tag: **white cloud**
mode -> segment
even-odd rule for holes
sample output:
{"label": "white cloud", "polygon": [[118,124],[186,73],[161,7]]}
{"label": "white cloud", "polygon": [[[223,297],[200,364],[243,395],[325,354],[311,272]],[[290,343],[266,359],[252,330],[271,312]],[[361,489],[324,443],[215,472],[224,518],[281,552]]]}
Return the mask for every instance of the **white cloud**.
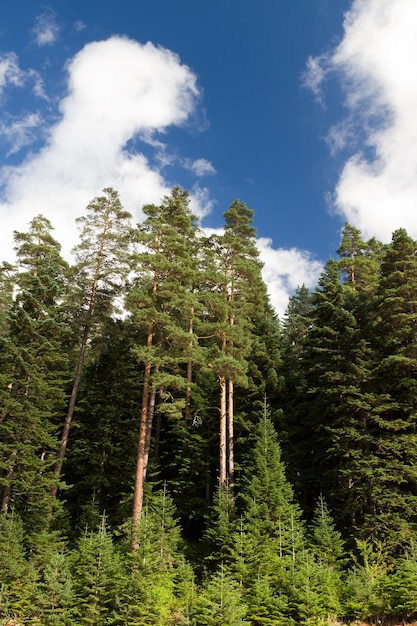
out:
{"label": "white cloud", "polygon": [[42,118],[39,113],[31,113],[20,119],[6,118],[6,121],[0,121],[0,135],[2,135],[11,146],[8,155],[14,154],[24,147],[31,143],[35,138],[35,133],[42,124]]}
{"label": "white cloud", "polygon": [[323,104],[323,95],[322,86],[328,72],[327,61],[326,55],[318,57],[309,56],[306,65],[306,69],[302,76],[302,85],[312,91],[319,102]]}
{"label": "white cloud", "polygon": [[293,294],[297,287],[304,285],[309,288],[315,287],[319,276],[323,268],[323,264],[312,257],[311,253],[294,248],[290,249],[273,249],[271,238],[260,238],[257,242],[261,260],[264,264],[262,275],[264,280],[267,285],[271,303],[279,316],[282,319],[288,304],[289,297]]}
{"label": "white cloud", "polygon": [[56,14],[50,10],[43,13],[36,19],[36,23],[33,29],[33,33],[35,36],[36,43],[40,46],[51,45],[55,43],[59,34],[59,27],[56,21]]}
{"label": "white cloud", "polygon": [[[194,110],[199,95],[195,75],[170,51],[148,43],[144,45],[126,38],[114,37],[107,40],[88,44],[67,64],[68,90],[66,97],[60,102],[61,119],[48,130],[46,143],[40,151],[29,156],[19,166],[3,167],[0,171],[0,186],[3,190],[0,205],[0,242],[3,254],[12,248],[10,223],[18,230],[27,230],[28,223],[38,213],[45,214],[55,227],[55,234],[66,254],[76,240],[75,218],[82,213],[87,203],[107,186],[112,186],[119,191],[123,205],[139,219],[141,205],[151,202],[159,202],[172,186],[141,152],[128,150],[127,144],[130,140],[143,138],[148,141],[156,133],[162,133],[171,125],[179,126],[185,123]],[[193,210],[201,215],[209,209],[210,202],[206,190],[197,188],[192,193]]]}
{"label": "white cloud", "polygon": [[195,174],[200,177],[208,175],[211,175],[216,173],[214,166],[206,159],[201,158],[194,161],[189,159],[185,160],[185,167],[191,171]]}
{"label": "white cloud", "polygon": [[20,68],[16,54],[10,52],[0,56],[0,96],[8,85],[21,86],[23,83],[24,74]]}
{"label": "white cloud", "polygon": [[[356,137],[340,176],[334,195],[336,211],[363,231],[365,237],[376,236],[385,241],[390,240],[392,231],[404,226],[412,237],[417,237],[417,77],[415,66],[417,55],[417,2],[413,0],[355,0],[345,16],[343,41],[321,64],[325,70],[323,76],[316,70],[317,84],[312,80],[313,90],[316,94],[322,80],[330,68],[340,81],[345,91],[348,116],[344,123],[354,129]],[[345,150],[349,143],[337,130],[330,132],[329,138],[335,149],[338,141]]]}

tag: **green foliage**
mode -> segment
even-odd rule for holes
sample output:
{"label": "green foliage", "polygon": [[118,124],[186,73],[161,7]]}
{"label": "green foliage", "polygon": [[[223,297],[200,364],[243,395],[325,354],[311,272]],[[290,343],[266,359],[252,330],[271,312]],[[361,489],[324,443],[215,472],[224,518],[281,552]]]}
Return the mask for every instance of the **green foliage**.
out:
{"label": "green foliage", "polygon": [[[402,228],[394,233],[391,244],[363,240],[358,228],[345,224],[337,259],[328,261],[314,293],[301,286],[290,302],[282,327],[269,305],[255,241],[254,213],[238,199],[225,212],[224,235],[205,238],[199,231],[187,192],[177,187],[158,205],[144,206],[145,221],[133,230],[116,192],[109,187],[89,204],[81,225],[76,267],[67,267],[45,217],[35,216],[26,233],[15,233],[17,264],[0,266],[0,620],[3,624],[172,626],[325,624],[343,620],[402,621],[416,619],[417,443],[415,424],[417,413],[417,244]],[[140,516],[130,516],[135,466],[142,485],[147,477]],[[57,435],[73,381],[60,451]],[[115,298],[125,299],[128,315],[117,318]],[[58,485],[62,493],[56,516],[50,517]],[[129,526],[135,539],[128,548],[124,530]],[[63,460],[73,413],[70,450]],[[68,487],[59,477],[62,467]],[[138,453],[139,422],[142,436]]]}
{"label": "green foliage", "polygon": [[342,597],[342,602],[344,609],[344,613],[348,619],[378,619],[384,612],[384,602],[383,589],[387,579],[388,565],[385,551],[381,543],[368,540],[357,540],[357,552],[359,556],[355,560],[357,564],[347,572],[344,582]]}
{"label": "green foliage", "polygon": [[382,585],[382,592],[385,600],[384,607],[384,611],[388,611],[399,620],[408,620],[417,615],[417,563],[415,553],[410,552],[398,562],[393,574],[386,578]]}
{"label": "green foliage", "polygon": [[27,562],[25,556],[23,523],[12,509],[7,516],[0,515],[0,617],[5,618],[15,615],[26,616],[30,613],[30,608],[36,592],[36,572]]}
{"label": "green foliage", "polygon": [[142,512],[137,534],[138,548],[132,556],[132,570],[124,591],[124,623],[139,626],[149,624],[161,626],[172,623],[173,616],[186,616],[193,598],[188,589],[193,586],[192,575],[180,552],[181,536],[175,516],[175,508],[165,488],[152,494]]}
{"label": "green foliage", "polygon": [[72,557],[73,564],[71,568],[73,579],[73,584],[76,603],[76,614],[79,625],[100,624],[120,624],[120,596],[123,588],[124,574],[121,559],[114,545],[112,537],[106,525],[106,520],[103,514],[100,526],[96,531],[86,530],[85,534],[79,539],[77,547]]}
{"label": "green foliage", "polygon": [[255,443],[251,455],[247,460],[245,470],[245,478],[241,496],[245,504],[244,520],[248,530],[259,543],[257,553],[263,554],[262,544],[270,539],[276,541],[279,555],[293,555],[303,544],[303,529],[300,519],[300,511],[294,500],[293,490],[286,477],[284,464],[281,458],[281,452],[276,432],[265,408],[264,414],[258,424]]}
{"label": "green foliage", "polygon": [[52,556],[42,572],[42,577],[38,585],[39,592],[37,603],[40,608],[41,621],[44,626],[61,626],[73,624],[73,610],[74,602],[73,583],[66,557],[64,553],[55,552]]}
{"label": "green foliage", "polygon": [[0,336],[0,480],[1,510],[5,515],[11,502],[25,521],[28,530],[36,532],[45,527],[47,512],[50,504],[49,490],[53,480],[53,464],[57,443],[55,432],[57,418],[65,406],[65,397],[69,363],[66,349],[69,333],[69,326],[63,302],[67,294],[67,265],[60,255],[60,246],[50,234],[52,227],[48,220],[40,216],[31,221],[28,233],[15,233],[16,248],[20,271],[14,277],[14,296],[6,311],[8,333]]}
{"label": "green foliage", "polygon": [[291,612],[298,623],[319,623],[334,620],[340,615],[341,606],[340,602],[341,582],[339,573],[325,563],[316,561],[309,551],[302,551],[297,556],[294,571],[293,582],[289,589]]}
{"label": "green foliage", "polygon": [[344,553],[344,544],[340,532],[336,530],[332,516],[322,495],[320,495],[315,511],[310,531],[310,536],[309,547],[312,552],[320,563],[324,564],[333,569],[339,567]]}
{"label": "green foliage", "polygon": [[203,587],[199,590],[198,597],[191,611],[190,622],[193,626],[249,626],[250,622],[246,621],[247,608],[241,596],[241,590],[239,586],[221,566],[218,572],[209,578]]}

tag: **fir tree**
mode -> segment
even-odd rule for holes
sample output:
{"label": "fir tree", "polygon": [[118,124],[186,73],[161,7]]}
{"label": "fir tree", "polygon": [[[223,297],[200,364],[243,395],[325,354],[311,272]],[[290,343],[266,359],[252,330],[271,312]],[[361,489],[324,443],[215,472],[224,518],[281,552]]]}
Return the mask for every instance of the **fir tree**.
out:
{"label": "fir tree", "polygon": [[80,625],[101,624],[121,624],[121,612],[120,599],[125,579],[120,557],[115,548],[112,537],[106,525],[106,519],[103,514],[99,528],[94,531],[86,530],[85,534],[80,538],[73,556],[72,576],[76,601],[76,608],[75,615]]}
{"label": "fir tree", "polygon": [[52,225],[44,218],[38,215],[31,223],[28,233],[15,233],[16,248],[20,271],[15,277],[16,294],[7,314],[8,332],[0,338],[1,385],[0,460],[1,512],[7,514],[11,501],[15,503],[16,510],[27,520],[28,527],[35,532],[45,526],[49,504],[48,492],[53,481],[53,453],[56,448],[55,427],[57,417],[65,405],[65,385],[69,366],[66,350],[69,333],[69,326],[63,303],[67,292],[67,265],[60,255],[60,246],[51,235]]}

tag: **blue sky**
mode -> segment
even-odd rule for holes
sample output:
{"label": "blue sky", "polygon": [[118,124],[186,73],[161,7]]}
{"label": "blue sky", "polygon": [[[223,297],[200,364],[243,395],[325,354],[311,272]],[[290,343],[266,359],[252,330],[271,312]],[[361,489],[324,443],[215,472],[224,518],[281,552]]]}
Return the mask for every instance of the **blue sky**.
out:
{"label": "blue sky", "polygon": [[140,207],[146,202],[157,202],[176,183],[191,191],[194,208],[207,228],[221,228],[223,213],[236,196],[254,209],[261,253],[273,303],[282,315],[289,294],[302,282],[313,287],[323,262],[338,248],[341,227],[347,219],[367,235],[389,240],[393,229],[403,226],[417,237],[417,129],[416,125],[417,81],[415,73],[417,12],[414,0],[257,0],[170,0],[101,2],[16,0],[0,6],[0,241],[5,259],[10,257],[13,229],[25,230],[32,216],[43,212],[51,221],[66,253],[75,242],[74,220],[105,185],[119,189],[124,205],[140,220]]}

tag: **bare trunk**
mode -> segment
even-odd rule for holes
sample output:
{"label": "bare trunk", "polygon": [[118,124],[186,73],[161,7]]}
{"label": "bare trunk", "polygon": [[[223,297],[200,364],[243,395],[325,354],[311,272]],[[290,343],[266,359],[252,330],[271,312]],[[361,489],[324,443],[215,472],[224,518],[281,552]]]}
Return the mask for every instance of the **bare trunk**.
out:
{"label": "bare trunk", "polygon": [[[162,421],[161,413],[159,410],[157,413],[155,429],[154,442],[154,459],[155,463],[159,463],[159,447],[161,431]],[[159,391],[160,403],[162,403],[163,388],[160,388]]]}
{"label": "bare trunk", "polygon": [[147,434],[148,418],[149,388],[149,379],[151,371],[151,363],[146,363],[145,368],[141,415],[140,432],[139,436],[138,449],[136,472],[134,497],[132,515],[132,552],[136,552],[138,547],[138,535],[137,533],[141,515],[143,503],[143,494],[145,471],[145,455]]}
{"label": "bare trunk", "polygon": [[227,420],[226,411],[226,381],[224,376],[219,376],[220,400],[220,423],[219,432],[220,438],[219,451],[220,455],[219,464],[219,485],[221,490],[225,490],[227,485],[226,447],[226,424]]}
{"label": "bare trunk", "polygon": [[189,322],[189,333],[190,337],[189,346],[189,355],[187,363],[187,383],[185,403],[185,424],[186,430],[191,422],[191,397],[192,375],[193,371],[192,362],[192,358],[191,354],[193,343],[192,339],[193,331],[193,319],[194,309],[192,306]]}
{"label": "bare trunk", "polygon": [[[140,428],[136,471],[134,496],[132,514],[132,538],[131,545],[132,553],[136,553],[138,548],[138,531],[143,505],[144,485],[148,463],[153,411],[150,421],[149,416],[150,392],[150,379],[152,368],[152,364],[148,361],[145,366]],[[149,349],[153,344],[155,328],[155,322],[151,321],[149,327],[146,344]],[[158,289],[157,275],[155,272],[152,290],[154,294]],[[153,398],[153,407],[155,400]]]}
{"label": "bare trunk", "polygon": [[229,490],[231,499],[234,500],[234,484],[235,480],[234,459],[234,388],[233,381],[229,379],[228,382],[228,388],[227,425],[228,447],[228,472]]}
{"label": "bare trunk", "polygon": [[156,391],[152,390],[150,394],[146,430],[145,451],[144,456],[144,475],[143,479],[145,483],[146,478],[147,470],[149,459],[149,454],[151,441],[153,420],[154,416],[156,399]]}

